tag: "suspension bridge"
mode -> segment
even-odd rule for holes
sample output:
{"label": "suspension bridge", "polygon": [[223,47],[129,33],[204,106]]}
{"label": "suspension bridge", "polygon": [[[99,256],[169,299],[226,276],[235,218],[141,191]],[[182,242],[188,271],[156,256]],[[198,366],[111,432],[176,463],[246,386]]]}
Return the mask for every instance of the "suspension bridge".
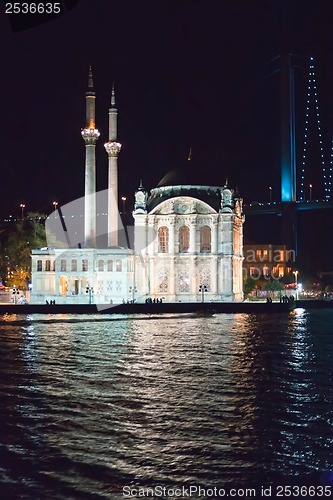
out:
{"label": "suspension bridge", "polygon": [[[296,142],[296,118],[300,121],[300,117],[296,117],[295,92],[295,70],[298,66],[292,54],[284,54],[279,57],[280,91],[280,190],[277,201],[272,199],[272,188],[269,186],[269,201],[263,202],[254,202],[244,206],[246,216],[271,215],[282,216],[282,233],[283,243],[297,252],[298,246],[297,221],[297,213],[301,211],[315,211],[333,208],[332,183],[333,162],[332,145],[329,149],[324,140],[324,133],[321,121],[319,99],[319,91],[317,83],[314,57],[309,57],[307,72],[305,110],[303,105],[304,130],[302,144]],[[315,189],[312,181],[315,175]],[[311,150],[315,149],[315,153]]]}

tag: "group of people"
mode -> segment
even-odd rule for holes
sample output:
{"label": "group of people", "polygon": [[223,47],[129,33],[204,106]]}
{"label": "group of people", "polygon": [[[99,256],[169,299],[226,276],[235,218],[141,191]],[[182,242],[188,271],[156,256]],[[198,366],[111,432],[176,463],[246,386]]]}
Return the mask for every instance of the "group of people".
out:
{"label": "group of people", "polygon": [[153,300],[151,297],[147,298],[145,302],[147,303],[145,304],[150,304],[154,303],[155,304],[162,303],[162,298],[153,298]]}
{"label": "group of people", "polygon": [[295,300],[295,298],[292,294],[289,298],[286,294],[285,296],[281,296],[280,298],[280,302],[283,303],[287,303],[291,302]]}
{"label": "group of people", "polygon": [[[285,296],[280,295],[280,303],[287,303],[291,302],[295,300],[295,297],[293,295],[289,296],[285,295]],[[267,297],[266,301],[267,303],[271,303],[273,302],[271,297]]]}
{"label": "group of people", "polygon": [[27,303],[26,297],[22,294],[18,299],[17,302],[18,304],[22,304],[22,305]]}

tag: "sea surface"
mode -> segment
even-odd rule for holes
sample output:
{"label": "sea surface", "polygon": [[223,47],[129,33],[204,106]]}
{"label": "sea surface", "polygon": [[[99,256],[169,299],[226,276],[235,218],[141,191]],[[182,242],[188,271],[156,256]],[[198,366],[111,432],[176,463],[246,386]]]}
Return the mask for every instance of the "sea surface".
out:
{"label": "sea surface", "polygon": [[133,316],[109,315],[58,315],[0,316],[0,498],[49,499],[111,499],[132,498],[150,489],[151,496],[165,489],[159,498],[188,497],[186,488],[202,487],[200,498],[218,498],[215,488],[230,496],[231,489],[253,488],[256,497],[248,492],[235,498],[262,498],[261,487],[276,489],[277,485],[329,485],[333,459],[333,310],[308,311],[297,309],[289,314],[219,314],[209,317],[190,315]]}

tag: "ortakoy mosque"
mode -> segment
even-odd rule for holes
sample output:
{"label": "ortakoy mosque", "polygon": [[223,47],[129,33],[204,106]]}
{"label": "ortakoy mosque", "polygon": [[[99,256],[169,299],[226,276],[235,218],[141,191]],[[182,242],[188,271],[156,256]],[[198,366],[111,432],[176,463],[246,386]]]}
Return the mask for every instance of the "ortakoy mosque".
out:
{"label": "ortakoy mosque", "polygon": [[[49,225],[62,230],[64,238],[53,238],[50,230],[47,248],[32,251],[32,285],[31,302],[38,303],[54,300],[58,303],[86,303],[90,301],[99,304],[121,303],[129,301],[144,302],[149,298],[172,302],[192,302],[201,301],[203,288],[206,301],[241,301],[243,297],[242,274],[243,250],[243,228],[244,218],[241,198],[226,183],[223,187],[205,184],[201,179],[191,178],[190,156],[185,167],[168,172],[155,188],[148,193],[141,182],[135,194],[133,215],[134,227],[124,227],[119,214],[118,201],[118,156],[122,147],[117,138],[117,110],[115,106],[115,94],[113,88],[109,113],[109,140],[104,146],[108,156],[108,187],[105,191],[107,209],[105,229],[100,229],[96,220],[99,193],[96,193],[96,168],[95,149],[100,134],[95,123],[95,97],[91,69],[86,97],[86,126],[81,132],[85,145],[85,190],[81,209],[82,234],[70,225],[70,215],[64,216],[65,210],[61,208],[50,216]],[[104,238],[99,237],[104,231]]]}

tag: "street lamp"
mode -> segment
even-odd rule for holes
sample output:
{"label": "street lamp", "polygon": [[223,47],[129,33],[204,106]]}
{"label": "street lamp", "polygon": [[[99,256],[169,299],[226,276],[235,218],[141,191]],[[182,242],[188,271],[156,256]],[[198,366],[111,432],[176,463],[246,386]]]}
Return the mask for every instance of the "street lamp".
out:
{"label": "street lamp", "polygon": [[293,273],[295,277],[295,290],[296,300],[298,300],[298,271],[296,270],[297,271],[293,271]]}
{"label": "street lamp", "polygon": [[272,203],[272,187],[267,188],[269,189],[269,202]]}
{"label": "street lamp", "polygon": [[92,302],[92,295],[94,292],[93,287],[88,285],[86,287],[86,293],[89,294],[89,304],[93,303]]}
{"label": "street lamp", "polygon": [[121,199],[122,201],[122,210],[124,214],[125,212],[125,206],[127,198],[123,196]]}
{"label": "street lamp", "polygon": [[55,212],[57,209],[58,202],[54,201],[53,204]]}
{"label": "street lamp", "polygon": [[134,303],[135,297],[135,293],[137,293],[137,287],[135,286],[130,286],[129,289],[129,293],[132,294],[132,303]]}
{"label": "street lamp", "polygon": [[17,297],[16,297],[20,292],[19,293],[19,289],[20,288],[16,287],[16,285],[13,285],[13,288],[12,293],[14,297],[14,302],[15,306],[17,302]]}
{"label": "street lamp", "polygon": [[25,204],[22,204],[21,202],[20,206],[21,210],[21,215],[23,221],[24,218],[24,212]]}
{"label": "street lamp", "polygon": [[309,184],[309,201],[312,201],[312,191],[313,185],[311,184]]}
{"label": "street lamp", "polygon": [[202,294],[202,302],[204,302],[204,293],[207,292],[208,292],[208,287],[205,285],[203,284],[199,286],[199,292],[203,293]]}

